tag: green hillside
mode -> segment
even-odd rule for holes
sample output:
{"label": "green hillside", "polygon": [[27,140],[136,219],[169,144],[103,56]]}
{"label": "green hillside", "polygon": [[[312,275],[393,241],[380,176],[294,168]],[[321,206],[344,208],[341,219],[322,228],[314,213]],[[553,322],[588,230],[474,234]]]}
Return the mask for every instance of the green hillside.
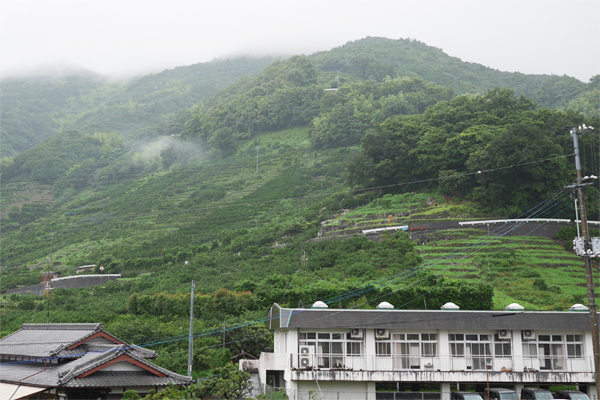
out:
{"label": "green hillside", "polygon": [[20,153],[30,148],[61,131],[74,129],[90,134],[97,132],[118,132],[123,135],[132,135],[148,127],[163,124],[160,129],[160,134],[169,134],[177,122],[176,114],[212,96],[220,89],[226,87],[245,75],[256,74],[274,60],[270,57],[262,58],[240,57],[181,67],[134,79],[127,83],[113,82],[88,71],[75,72],[63,77],[7,78],[0,82],[0,98],[2,102],[0,156],[5,157]]}
{"label": "green hillside", "polygon": [[[189,117],[189,108],[203,102],[208,106],[254,87],[256,91],[267,82],[278,85],[283,81],[306,88],[299,99],[292,89],[275,94],[269,87],[274,100],[290,101],[293,107],[302,107],[304,111],[289,117],[294,126],[309,124],[315,113],[313,101],[322,96],[321,92],[308,89],[302,79],[308,79],[301,68],[292,68],[274,80],[268,73],[257,79],[242,79],[238,85],[230,86],[241,78],[257,74],[273,61],[272,57],[257,58],[242,57],[180,67],[135,79],[125,83],[109,82],[104,78],[88,71],[83,71],[59,78],[51,77],[2,79],[0,97],[2,102],[1,157],[16,155],[60,131],[75,129],[87,134],[115,131],[122,135],[140,137],[176,134],[181,133],[181,126]],[[572,109],[583,113],[588,119],[598,115],[598,79],[594,78],[588,84],[566,76],[530,75],[498,71],[478,64],[463,62],[419,41],[401,39],[397,40],[368,37],[309,57],[314,64],[310,83],[320,89],[337,87],[336,75],[340,76],[341,86],[366,81],[380,82],[399,77],[417,78],[451,89],[457,94],[474,93],[482,94],[495,87],[507,87],[531,99],[542,107]],[[277,120],[268,129],[290,128],[289,122]],[[282,111],[275,107],[264,111],[270,113]],[[218,91],[227,88],[216,96]]]}
{"label": "green hillside", "polygon": [[405,39],[394,40],[374,36],[348,43],[332,50],[315,54],[311,57],[323,71],[337,71],[368,79],[381,80],[386,76],[417,76],[427,81],[452,88],[458,93],[482,93],[495,87],[508,87],[514,90],[518,95],[522,94],[531,99],[541,107],[556,108],[562,106],[586,90],[586,85],[574,78],[565,76],[531,75],[499,71],[479,64],[464,62],[458,58],[449,56],[439,49],[415,40]]}
{"label": "green hillside", "polygon": [[[291,308],[321,300],[339,307],[371,308],[385,299],[399,308],[437,308],[449,300],[466,309],[499,309],[513,301],[532,309],[563,310],[576,302],[586,303],[582,263],[567,246],[575,231],[565,228],[557,239],[538,236],[535,225],[522,237],[473,229],[435,229],[382,234],[380,240],[370,241],[360,230],[386,227],[391,223],[417,228],[430,224],[485,218],[574,218],[573,201],[564,186],[574,180],[572,141],[563,128],[583,124],[598,126],[598,118],[575,111],[543,108],[511,86],[489,89],[476,83],[494,80],[491,70],[463,63],[419,42],[368,38],[312,57],[298,56],[261,66],[266,60],[237,60],[171,70],[116,87],[105,82],[102,96],[91,89],[82,97],[70,96],[49,115],[50,124],[60,110],[63,130],[48,128],[43,142],[2,159],[0,291],[39,283],[41,272],[50,269],[74,276],[77,266],[91,264],[124,278],[101,287],[53,291],[50,298],[1,294],[1,334],[15,330],[23,322],[46,322],[48,304],[51,322],[102,322],[110,332],[128,341],[160,349],[159,365],[185,373],[186,345],[182,334],[188,322],[190,280],[196,280],[195,376],[221,365],[225,356],[220,347],[223,322],[233,330],[225,351],[236,355],[241,349],[235,341],[245,339],[244,350],[256,355],[271,344],[271,337],[261,326],[265,311],[274,301]],[[580,137],[585,175],[599,175],[598,130]],[[575,91],[551,91],[555,107],[570,102],[586,103],[587,85]],[[597,185],[586,188],[590,219],[598,219],[600,200]],[[342,85],[338,91],[327,91],[338,72]],[[549,77],[522,77],[534,87]],[[412,69],[417,67],[432,76],[415,76]],[[17,96],[14,105],[36,103]],[[484,72],[479,78],[467,79],[478,68]]]}
{"label": "green hillside", "polygon": [[[80,103],[82,99],[91,97],[95,100],[103,101],[118,90],[119,85],[108,85],[102,77],[84,71],[79,74],[60,78],[19,78],[3,79],[0,83],[1,114],[0,135],[0,156],[5,157],[20,153],[56,134],[59,130],[63,129],[62,122],[65,117],[65,112],[74,101]],[[76,108],[81,108],[82,104],[78,104]]]}

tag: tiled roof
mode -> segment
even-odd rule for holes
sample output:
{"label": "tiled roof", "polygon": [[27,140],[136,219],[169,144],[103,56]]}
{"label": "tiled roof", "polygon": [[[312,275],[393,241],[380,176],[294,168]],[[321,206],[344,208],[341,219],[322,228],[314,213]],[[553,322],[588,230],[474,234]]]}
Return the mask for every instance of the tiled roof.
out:
{"label": "tiled roof", "polygon": [[[90,351],[103,351],[107,347],[100,344],[90,343],[85,345],[81,348],[67,349],[68,347],[88,338],[94,334],[101,332],[117,341],[121,341],[103,330],[102,324],[23,324],[20,330],[0,339],[0,355],[10,355],[41,358],[54,357],[77,357],[81,354]],[[130,345],[129,347],[138,355],[145,358],[155,358],[157,352]]]}
{"label": "tiled roof", "polygon": [[[172,372],[153,364],[124,347],[116,347],[112,351],[88,352],[75,360],[59,364],[53,364],[33,363],[13,361],[0,364],[0,381],[15,383],[19,382],[25,385],[51,387],[95,387],[128,386],[163,386],[170,382],[176,384],[190,384],[193,379]],[[104,372],[100,370],[82,378],[78,377],[123,355],[126,355],[137,362],[166,376],[158,376],[148,371],[137,372],[132,374],[128,371],[114,371]]]}
{"label": "tiled roof", "polygon": [[169,382],[178,385],[190,383],[190,379],[179,374],[177,378],[172,376],[160,377],[156,376],[148,372],[131,372],[127,371],[119,372],[103,372],[101,371],[84,378],[78,378],[74,379],[68,383],[67,387],[112,387],[167,386]]}
{"label": "tiled roof", "polygon": [[[52,387],[56,387],[58,373],[62,368],[62,366],[53,365],[49,365],[45,368],[43,363],[28,364],[16,362],[6,363],[0,364],[0,381],[11,383],[20,383],[31,386]],[[28,377],[30,379],[24,379]]]}
{"label": "tiled roof", "polygon": [[[156,352],[124,344],[112,345],[107,342],[89,342],[70,350],[66,349],[85,339],[108,335],[118,341],[115,337],[105,332],[101,324],[24,324],[19,331],[0,339],[0,355],[11,356],[36,357],[37,361],[3,361],[0,365],[0,381],[10,383],[19,383],[30,386],[51,387],[91,387],[164,386],[170,382],[176,384],[190,384],[193,379],[172,372],[151,363],[146,359],[155,356]],[[149,370],[139,372],[123,371],[104,371],[101,367],[114,364],[119,362],[128,362]],[[43,359],[48,360],[45,365]]]}
{"label": "tiled roof", "polygon": [[540,330],[551,331],[555,330],[586,331],[591,330],[588,313],[567,312],[526,311],[522,312],[490,311],[388,310],[317,309],[295,309],[281,308],[278,304],[274,304],[270,312],[270,319],[267,325],[272,329],[286,328],[331,329],[369,328],[381,329],[460,330]]}
{"label": "tiled roof", "polygon": [[55,355],[68,346],[81,340],[103,329],[102,324],[23,324],[19,330],[1,339],[0,340],[0,355],[16,355],[28,357],[50,357]]}

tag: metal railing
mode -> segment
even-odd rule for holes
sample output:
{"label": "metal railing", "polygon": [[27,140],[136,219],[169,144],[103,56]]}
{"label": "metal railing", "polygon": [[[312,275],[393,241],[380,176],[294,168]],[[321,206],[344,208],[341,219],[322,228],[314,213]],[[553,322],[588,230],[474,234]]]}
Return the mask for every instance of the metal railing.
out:
{"label": "metal railing", "polygon": [[593,357],[585,357],[573,358],[566,356],[509,356],[505,357],[481,356],[427,356],[405,355],[362,355],[324,354],[292,354],[290,358],[290,369],[295,370],[329,370],[352,371],[429,371],[452,372],[514,372],[594,372],[594,366]]}

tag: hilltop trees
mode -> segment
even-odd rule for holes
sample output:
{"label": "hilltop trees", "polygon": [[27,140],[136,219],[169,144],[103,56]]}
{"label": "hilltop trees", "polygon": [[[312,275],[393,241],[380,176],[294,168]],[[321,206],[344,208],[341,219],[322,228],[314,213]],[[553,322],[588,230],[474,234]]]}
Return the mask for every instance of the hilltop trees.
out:
{"label": "hilltop trees", "polygon": [[370,80],[364,83],[348,85],[337,92],[326,94],[321,103],[321,114],[313,119],[311,133],[312,144],[316,148],[350,146],[359,144],[366,131],[380,124],[390,117],[423,113],[429,107],[443,100],[449,100],[454,97],[454,91],[431,83],[427,83],[418,78],[387,79],[380,84]]}
{"label": "hilltop trees", "polygon": [[[564,156],[570,148],[567,138],[555,135],[564,127],[582,122],[579,115],[535,108],[534,103],[522,96],[518,97],[509,89],[494,89],[482,96],[463,95],[448,101],[443,101],[431,107],[421,115],[409,117],[397,117],[389,119],[364,136],[361,145],[361,154],[351,162],[349,180],[351,184],[382,186],[388,184],[415,181],[427,182],[419,185],[437,186],[444,194],[468,196],[499,210],[514,207],[513,211],[519,210],[531,201],[546,196],[569,181],[572,169]],[[531,161],[546,159],[545,163],[531,163]],[[389,190],[403,190],[404,186],[397,186]]]}
{"label": "hilltop trees", "polygon": [[199,139],[208,148],[219,150],[225,156],[233,154],[239,141],[253,137],[259,133],[301,126],[311,125],[311,141],[315,148],[350,146],[358,144],[366,131],[392,116],[422,113],[428,107],[442,100],[449,100],[455,95],[453,90],[415,78],[385,78],[383,82],[369,81],[347,85],[334,93],[326,93],[317,83],[317,71],[312,61],[306,57],[296,56],[288,60],[272,64],[255,78],[242,80],[237,84],[219,93],[212,102],[195,108],[183,131],[186,136]]}
{"label": "hilltop trees", "polygon": [[318,111],[314,105],[323,94],[323,90],[317,87],[317,71],[312,62],[306,56],[295,56],[287,60],[271,64],[260,74],[253,78],[243,79],[236,84],[218,93],[208,105],[196,107],[184,128],[183,134],[198,139],[210,148],[216,148],[227,153],[234,140],[247,139],[261,132],[270,131],[297,126],[306,125]]}

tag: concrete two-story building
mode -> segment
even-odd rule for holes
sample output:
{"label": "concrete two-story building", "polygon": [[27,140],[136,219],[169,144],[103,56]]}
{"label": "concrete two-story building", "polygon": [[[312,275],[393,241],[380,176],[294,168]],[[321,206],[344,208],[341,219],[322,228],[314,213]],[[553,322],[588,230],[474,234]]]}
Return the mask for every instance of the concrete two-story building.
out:
{"label": "concrete two-story building", "polygon": [[[470,388],[482,390],[487,386],[512,388],[518,392],[526,386],[576,385],[578,389],[589,393],[592,400],[596,398],[595,377],[590,322],[587,307],[576,305],[564,312],[528,311],[513,303],[503,311],[463,311],[450,302],[439,310],[396,310],[388,303],[381,303],[375,310],[329,309],[325,303],[317,302],[310,308],[284,308],[275,303],[269,311],[267,325],[274,333],[274,351],[262,353],[259,360],[246,360],[241,367],[254,373],[255,385],[264,389],[267,385],[283,388],[291,399],[307,398],[312,393],[324,399],[405,399],[406,391],[420,392],[434,386],[440,393],[432,395],[440,400],[449,400],[451,390]],[[399,393],[388,392],[395,383]],[[379,391],[385,386],[387,392]]]}

